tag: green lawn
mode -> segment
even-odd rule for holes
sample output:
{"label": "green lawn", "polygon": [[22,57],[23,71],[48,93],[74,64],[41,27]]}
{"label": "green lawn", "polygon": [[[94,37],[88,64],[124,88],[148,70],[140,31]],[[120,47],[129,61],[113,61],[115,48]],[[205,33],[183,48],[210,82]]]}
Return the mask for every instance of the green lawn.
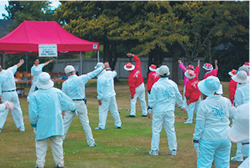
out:
{"label": "green lawn", "polygon": [[[127,80],[122,80],[118,83],[115,83],[115,88],[117,95],[117,101],[122,122],[122,129],[117,129],[114,125],[114,121],[111,115],[109,114],[105,131],[93,129],[98,126],[98,102],[96,98],[96,83],[93,79],[86,87],[86,93],[90,123],[97,146],[91,148],[87,146],[85,135],[79,120],[77,117],[73,121],[64,142],[64,148],[65,168],[97,168],[146,167],[167,167],[172,168],[180,167],[191,168],[196,167],[196,155],[195,150],[192,144],[192,138],[195,124],[189,125],[184,125],[186,115],[177,107],[175,112],[177,117],[175,126],[177,135],[178,147],[177,156],[173,156],[169,155],[167,139],[164,128],[161,133],[159,156],[149,156],[151,141],[151,120],[141,116],[141,110],[139,101],[137,104],[137,118],[126,118],[126,115],[129,115],[130,101],[130,97]],[[26,168],[35,167],[36,156],[35,153],[35,136],[30,125],[28,114],[28,104],[25,97],[20,97],[20,101],[23,112],[26,130],[25,132],[19,132],[14,123],[10,112],[0,136],[0,168]],[[46,158],[45,168],[51,168],[55,167],[50,147],[49,146]],[[228,82],[223,82],[224,90],[224,96],[228,97]],[[233,144],[231,156],[235,156],[236,144]],[[235,162],[231,162],[231,167],[236,167],[241,163]],[[183,85],[180,85],[180,91],[183,91]],[[26,95],[29,88],[25,88]]]}

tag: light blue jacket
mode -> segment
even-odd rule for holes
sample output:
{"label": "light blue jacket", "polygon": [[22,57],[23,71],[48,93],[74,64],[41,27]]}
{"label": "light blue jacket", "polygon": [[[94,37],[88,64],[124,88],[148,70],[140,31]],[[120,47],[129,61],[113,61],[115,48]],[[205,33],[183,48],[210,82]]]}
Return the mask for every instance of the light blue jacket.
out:
{"label": "light blue jacket", "polygon": [[231,103],[229,99],[219,95],[214,95],[208,97],[200,103],[196,115],[197,113],[195,129],[195,133],[193,135],[193,139],[198,140],[202,139],[208,141],[223,141],[228,139],[227,134],[230,122],[229,117],[233,118],[236,113],[236,109],[235,107],[231,105]]}
{"label": "light blue jacket", "polygon": [[40,73],[42,73],[42,70],[44,66],[44,64],[40,64],[37,66],[33,65],[31,69],[31,76],[33,76],[33,82],[32,80],[33,84],[36,80],[37,82],[37,79]]}
{"label": "light blue jacket", "polygon": [[65,111],[69,110],[71,111],[75,111],[75,106],[71,98],[70,98],[60,90],[52,87],[52,88],[45,90],[40,89],[36,91],[30,96],[29,109],[29,116],[31,124],[32,127],[36,127],[36,140],[41,140],[46,139],[53,136],[62,136],[64,135],[64,131],[62,115],[62,110]]}
{"label": "light blue jacket", "polygon": [[0,95],[2,95],[2,91],[7,91],[16,89],[16,85],[14,77],[14,75],[17,70],[17,66],[15,65],[11,67],[6,70],[2,70],[0,73]]}
{"label": "light blue jacket", "polygon": [[97,99],[100,100],[107,98],[109,98],[115,95],[116,95],[114,88],[114,79],[117,75],[118,74],[114,71],[103,71],[99,76],[98,74],[97,85],[97,95],[98,93]]}
{"label": "light blue jacket", "polygon": [[249,82],[247,83],[243,83],[239,84],[241,85],[237,84],[237,88],[235,94],[235,98],[234,102],[236,108],[237,107],[243,104],[245,104],[249,102]]}
{"label": "light blue jacket", "polygon": [[85,97],[85,84],[91,79],[98,75],[103,69],[104,68],[100,67],[99,68],[87,74],[79,76],[75,75],[69,76],[67,80],[63,83],[62,87],[62,91],[71,98],[74,99],[84,99]]}
{"label": "light blue jacket", "polygon": [[175,103],[177,102],[178,105],[182,108],[184,108],[184,103],[182,99],[182,97],[175,82],[172,81],[167,78],[161,78],[153,85],[149,98],[149,107],[153,108],[153,112],[158,112],[175,111]]}

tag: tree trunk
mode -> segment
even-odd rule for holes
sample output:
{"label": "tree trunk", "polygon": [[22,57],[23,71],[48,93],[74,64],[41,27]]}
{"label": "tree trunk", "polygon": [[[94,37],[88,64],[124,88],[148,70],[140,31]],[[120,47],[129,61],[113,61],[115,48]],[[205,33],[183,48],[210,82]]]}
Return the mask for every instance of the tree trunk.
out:
{"label": "tree trunk", "polygon": [[177,42],[173,44],[173,53],[172,68],[172,79],[177,85],[179,84],[178,71],[179,67],[178,69],[179,52],[179,46]]}
{"label": "tree trunk", "polygon": [[110,49],[110,45],[108,41],[106,41],[103,45],[103,51],[104,53],[103,62],[111,62],[112,57],[111,56]]}
{"label": "tree trunk", "polygon": [[[110,66],[113,71],[115,68],[115,67],[117,60],[118,56],[117,55],[116,48],[116,44],[113,44],[112,47],[113,55],[113,59],[111,58]],[[115,76],[114,82],[120,82],[118,78],[116,77]]]}

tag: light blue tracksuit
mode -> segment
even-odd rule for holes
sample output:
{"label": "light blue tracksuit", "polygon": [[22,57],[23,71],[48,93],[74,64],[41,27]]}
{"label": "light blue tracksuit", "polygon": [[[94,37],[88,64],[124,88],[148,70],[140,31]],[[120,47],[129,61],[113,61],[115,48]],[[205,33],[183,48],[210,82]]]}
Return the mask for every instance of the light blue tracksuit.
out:
{"label": "light blue tracksuit", "polygon": [[184,102],[176,84],[171,80],[167,78],[160,78],[153,86],[151,90],[150,98],[149,99],[149,107],[153,108],[152,130],[151,150],[159,150],[159,147],[160,133],[162,129],[162,125],[164,124],[164,127],[167,134],[168,140],[169,149],[170,151],[175,150],[177,150],[177,145],[176,134],[174,125],[175,121],[175,117],[174,113],[175,109],[175,103],[177,102],[180,107],[184,109],[185,105]]}
{"label": "light blue tracksuit", "polygon": [[228,139],[227,134],[230,122],[228,117],[232,118],[236,112],[235,107],[231,106],[230,100],[226,98],[219,95],[214,95],[208,97],[200,103],[197,114],[195,129],[195,132],[193,136],[193,140],[199,140],[201,156],[197,159],[197,168],[207,168],[212,166],[213,157],[215,161],[215,166],[218,168],[228,168],[230,159],[231,143]]}

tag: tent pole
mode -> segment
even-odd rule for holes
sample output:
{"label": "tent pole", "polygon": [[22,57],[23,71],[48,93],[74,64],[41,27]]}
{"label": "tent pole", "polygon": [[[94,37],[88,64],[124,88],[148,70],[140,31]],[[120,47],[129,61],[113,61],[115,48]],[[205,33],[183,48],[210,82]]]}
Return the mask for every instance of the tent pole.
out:
{"label": "tent pole", "polygon": [[27,51],[26,53],[26,73],[28,73],[28,66],[27,55]]}
{"label": "tent pole", "polygon": [[57,60],[57,56],[56,59],[56,72],[58,72]]}
{"label": "tent pole", "polygon": [[3,51],[2,64],[2,68],[5,68],[5,53]]}
{"label": "tent pole", "polygon": [[81,50],[80,52],[80,74],[78,75],[82,75],[82,61]]}
{"label": "tent pole", "polygon": [[98,63],[99,61],[99,50],[98,52]]}

